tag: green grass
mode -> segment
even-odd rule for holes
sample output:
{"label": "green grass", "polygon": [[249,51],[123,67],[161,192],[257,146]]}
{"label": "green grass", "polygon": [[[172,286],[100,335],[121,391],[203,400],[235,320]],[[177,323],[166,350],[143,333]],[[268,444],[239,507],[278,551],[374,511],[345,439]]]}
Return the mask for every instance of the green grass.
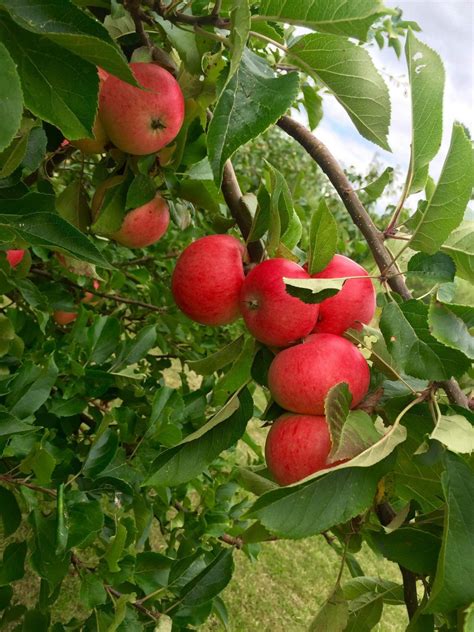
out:
{"label": "green grass", "polygon": [[[241,551],[235,554],[236,567],[234,577],[222,595],[229,611],[230,627],[233,632],[306,632],[312,619],[318,608],[324,601],[335,582],[339,567],[339,558],[321,536],[304,540],[271,542],[265,544],[257,562],[251,562]],[[366,546],[356,557],[368,575],[400,582],[400,575],[396,565],[378,559]],[[406,629],[408,621],[404,608],[396,606],[384,607],[381,621],[375,630],[379,632],[400,632]],[[204,632],[220,632],[224,629],[216,619],[212,619],[200,629]],[[344,579],[349,579],[349,574],[345,572]]]}

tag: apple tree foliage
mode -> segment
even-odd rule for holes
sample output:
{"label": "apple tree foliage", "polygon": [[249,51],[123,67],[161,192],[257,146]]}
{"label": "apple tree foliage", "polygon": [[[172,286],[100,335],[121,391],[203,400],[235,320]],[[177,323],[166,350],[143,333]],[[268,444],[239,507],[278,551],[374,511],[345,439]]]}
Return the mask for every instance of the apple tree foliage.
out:
{"label": "apple tree foliage", "polygon": [[[429,167],[441,147],[444,68],[438,54],[424,43],[418,26],[376,0],[235,0],[182,2],[95,0],[0,0],[0,477],[0,627],[19,630],[192,630],[213,614],[228,628],[228,614],[220,593],[231,580],[235,555],[256,556],[266,540],[326,535],[352,578],[339,578],[309,626],[312,631],[370,630],[380,621],[385,603],[408,608],[410,630],[474,630],[474,428],[469,403],[474,317],[467,290],[474,277],[473,224],[464,219],[473,184],[473,152],[467,129],[455,122],[441,175],[434,182]],[[270,423],[279,414],[266,389],[266,373],[273,353],[246,335],[240,322],[216,330],[189,322],[173,305],[169,281],[176,257],[192,239],[215,232],[240,233],[266,254],[309,263],[311,273],[322,269],[337,250],[362,262],[373,274],[379,298],[376,323],[346,334],[371,360],[371,393],[357,410],[349,411],[345,384],[336,385],[325,401],[335,455],[350,460],[286,488],[271,481],[252,428]],[[295,141],[271,127],[297,107],[315,131],[323,115],[322,95],[334,95],[366,141],[387,150],[391,113],[388,86],[370,57],[370,47],[389,45],[405,65],[411,94],[412,135],[410,165],[402,191],[395,195],[391,168],[350,178],[368,212],[354,226],[325,175]],[[132,157],[112,148],[104,155],[87,156],[62,141],[91,137],[98,97],[97,66],[133,84],[128,62],[153,60],[175,71],[186,99],[186,120],[176,141],[157,155]],[[88,227],[91,197],[105,180],[109,185],[99,221],[102,226],[161,192],[169,201],[173,224],[164,239],[144,251],[132,251],[96,236]],[[355,558],[363,542],[401,568],[399,582],[365,576],[362,557]],[[341,281],[309,280],[287,290],[316,303],[341,288]],[[222,175],[232,158],[244,195],[233,204]],[[54,606],[65,585],[76,597],[71,617],[64,618]],[[55,310],[78,311],[74,324],[60,328],[51,317]],[[21,264],[11,269],[3,252],[9,248],[29,249]],[[80,302],[93,276],[99,280],[95,302]],[[21,589],[23,577],[36,577],[35,593],[25,596]],[[406,211],[406,201],[416,193],[419,201],[415,214]],[[377,269],[381,251],[396,264]],[[334,167],[320,159],[320,166],[331,179]]]}

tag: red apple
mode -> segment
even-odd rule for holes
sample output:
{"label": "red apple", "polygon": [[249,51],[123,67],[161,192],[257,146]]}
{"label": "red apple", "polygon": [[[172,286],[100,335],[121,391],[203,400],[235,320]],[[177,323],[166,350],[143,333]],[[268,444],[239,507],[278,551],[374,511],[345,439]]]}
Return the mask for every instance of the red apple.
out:
{"label": "red apple", "polygon": [[234,321],[239,315],[239,294],[244,278],[243,261],[247,259],[246,247],[231,235],[218,234],[204,237],[193,242],[184,250],[178,259],[172,278],[172,291],[176,304],[190,319],[206,325],[223,325]]}
{"label": "red apple", "polygon": [[268,345],[280,347],[288,345],[308,335],[314,327],[320,306],[307,304],[287,293],[282,277],[297,278],[310,278],[307,272],[299,265],[286,259],[280,258],[275,258],[264,261],[253,268],[247,276],[242,287],[240,298],[240,308],[248,329],[255,338]]}
{"label": "red apple", "polygon": [[281,416],[273,423],[266,439],[265,450],[266,461],[269,471],[280,485],[288,485],[296,482],[320,470],[333,465],[327,463],[327,458],[331,448],[331,439],[327,422],[324,416],[299,415],[289,413]]}
{"label": "red apple", "polygon": [[170,73],[156,64],[140,62],[129,64],[137,81],[144,89],[133,86],[112,75],[108,76],[104,83],[100,94],[99,107],[99,114],[106,132],[113,143],[124,152],[137,155],[144,155],[156,152],[172,141],[178,133],[184,120],[184,98],[178,83]]}
{"label": "red apple", "polygon": [[164,198],[157,194],[154,199],[149,202],[126,213],[122,225],[119,230],[107,235],[117,242],[130,248],[140,248],[148,246],[158,241],[164,234],[168,227],[170,219],[169,208]]}
{"label": "red apple", "polygon": [[357,347],[342,337],[331,334],[312,334],[304,343],[293,346],[278,353],[270,366],[268,377],[268,385],[273,398],[283,408],[296,413],[316,415],[324,414],[324,402],[329,389],[341,382],[346,382],[352,394],[352,407],[356,406],[365,396],[369,388],[370,374],[367,362]]}
{"label": "red apple", "polygon": [[[93,139],[88,138],[71,141],[71,145],[79,149],[86,154],[94,154],[103,153],[105,150],[105,146],[109,140],[104,127],[100,118],[99,113],[98,112],[92,130],[94,137]],[[100,95],[103,85],[109,74],[101,68],[98,68],[99,84],[99,95]]]}
{"label": "red apple", "polygon": [[13,268],[20,264],[26,252],[26,250],[19,249],[17,250],[7,250],[6,253],[6,257],[8,262],[12,268]]}
{"label": "red apple", "polygon": [[[341,334],[349,328],[361,329],[362,323],[368,324],[374,316],[376,303],[375,298],[375,292],[371,278],[362,279],[350,279],[345,282],[341,290],[334,296],[325,300],[320,303],[319,316],[313,331],[319,333]],[[325,269],[318,273],[312,275],[312,278],[337,278],[351,276],[368,276],[367,270],[346,256],[336,254]]]}
{"label": "red apple", "polygon": [[69,312],[62,310],[55,310],[53,313],[53,317],[56,323],[63,326],[67,325],[73,322],[77,317],[77,312]]}

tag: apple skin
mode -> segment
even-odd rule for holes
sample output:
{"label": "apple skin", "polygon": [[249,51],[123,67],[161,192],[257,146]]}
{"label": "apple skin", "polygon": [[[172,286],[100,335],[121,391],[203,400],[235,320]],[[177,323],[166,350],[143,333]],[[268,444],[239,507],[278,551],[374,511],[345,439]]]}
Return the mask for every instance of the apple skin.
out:
{"label": "apple skin", "polygon": [[336,465],[327,463],[327,458],[331,448],[331,439],[327,422],[325,416],[316,416],[287,413],[279,417],[272,425],[266,439],[265,448],[265,455],[268,469],[276,481],[281,485],[288,485],[296,482],[322,469]]}
{"label": "apple skin", "polygon": [[110,237],[120,244],[130,248],[142,248],[155,243],[164,235],[168,227],[170,219],[169,208],[165,200],[160,195],[156,195],[154,199],[149,202],[126,213],[122,225],[119,230],[110,234]]}
{"label": "apple skin", "polygon": [[[375,290],[371,279],[351,279],[346,281],[340,291],[332,297],[320,302],[319,316],[313,331],[317,333],[329,333],[341,335],[349,328],[361,329],[363,323],[368,324],[374,316],[376,304]],[[314,278],[335,278],[349,276],[368,276],[367,270],[346,256],[336,254],[325,269],[318,273],[310,275]]]}
{"label": "apple skin", "polygon": [[131,85],[112,75],[108,76],[103,85],[99,99],[99,116],[110,139],[121,151],[136,155],[144,155],[157,152],[174,139],[182,126],[185,109],[184,98],[178,83],[172,75],[162,67],[152,63],[137,62],[129,65],[137,81],[145,90]]}
{"label": "apple skin", "polygon": [[78,313],[76,312],[69,312],[61,310],[55,310],[53,313],[53,318],[58,325],[66,326],[74,321],[77,317]]}
{"label": "apple skin", "polygon": [[324,402],[329,389],[341,382],[346,382],[352,394],[351,408],[360,403],[368,391],[370,380],[370,372],[367,362],[357,347],[344,338],[331,334],[312,334],[302,343],[284,350],[277,354],[270,366],[268,377],[268,386],[274,400],[284,409],[301,414],[319,415],[324,414]]}
{"label": "apple skin", "polygon": [[8,262],[12,268],[13,268],[20,264],[23,259],[26,252],[26,250],[19,249],[17,250],[7,250],[6,253],[6,257]]}
{"label": "apple skin", "polygon": [[319,311],[319,306],[307,304],[287,293],[282,277],[297,278],[310,278],[308,274],[300,265],[283,258],[273,258],[256,265],[248,274],[241,289],[240,300],[240,309],[250,333],[258,340],[267,345],[279,347],[286,346],[306,336],[313,330]]}
{"label": "apple skin", "polygon": [[216,326],[230,323],[239,317],[239,293],[245,277],[243,263],[247,258],[247,253],[244,245],[232,235],[218,234],[203,237],[191,243],[179,257],[172,276],[172,291],[174,299],[179,308],[191,319],[202,324]]}
{"label": "apple skin", "polygon": [[[94,138],[92,139],[88,138],[70,141],[70,144],[79,149],[84,153],[89,154],[96,154],[105,152],[105,147],[109,140],[104,127],[100,118],[99,113],[97,113],[92,130]],[[101,68],[97,68],[99,79],[99,95],[100,95],[103,85],[109,74]]]}

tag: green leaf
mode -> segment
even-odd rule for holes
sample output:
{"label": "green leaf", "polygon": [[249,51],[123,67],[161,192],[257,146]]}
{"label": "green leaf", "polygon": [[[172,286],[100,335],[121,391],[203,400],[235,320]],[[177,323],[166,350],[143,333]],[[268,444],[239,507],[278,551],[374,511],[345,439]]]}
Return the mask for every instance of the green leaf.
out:
{"label": "green leaf", "polygon": [[251,25],[251,14],[249,4],[249,0],[232,0],[232,7],[230,12],[231,26],[230,42],[231,46],[230,64],[229,71],[227,78],[228,83],[238,69],[242,57],[244,53]]}
{"label": "green leaf", "polygon": [[308,483],[278,489],[265,493],[254,503],[248,515],[259,520],[270,531],[282,537],[293,538],[302,538],[320,533],[336,525],[347,521],[365,510],[371,505],[378,481],[384,470],[382,464],[371,468],[349,468],[333,471]]}
{"label": "green leaf", "polygon": [[167,586],[169,575],[173,560],[166,556],[152,551],[147,551],[137,554],[134,576],[136,584],[147,594],[151,593],[158,588]]}
{"label": "green leaf", "polygon": [[337,451],[341,437],[342,429],[349,413],[352,396],[347,383],[341,382],[334,386],[329,390],[324,402],[325,414],[329,429],[332,445],[330,454],[328,456],[328,462],[332,461],[333,453]]}
{"label": "green leaf", "polygon": [[326,601],[325,601],[316,614],[309,627],[310,632],[341,632],[345,630],[348,620],[349,614],[348,609],[348,605],[343,592],[339,584],[338,584]]}
{"label": "green leaf", "polygon": [[310,226],[308,261],[308,271],[311,275],[321,271],[326,267],[336,253],[338,237],[338,230],[336,221],[328,207],[324,199],[321,199],[317,208],[312,214]]}
{"label": "green leaf", "polygon": [[127,538],[127,529],[123,523],[118,523],[116,526],[116,532],[110,539],[109,544],[103,557],[107,564],[110,572],[115,573],[120,572],[120,567],[117,562],[122,558]]}
{"label": "green leaf", "polygon": [[152,474],[145,482],[143,486],[176,486],[188,481],[198,475],[224,450],[229,448],[243,435],[248,421],[253,413],[253,401],[247,389],[243,389],[237,398],[237,394],[231,398],[225,407],[196,432],[187,437],[178,445],[165,451],[156,459],[151,468]]}
{"label": "green leaf", "polygon": [[320,303],[326,299],[331,297],[338,293],[342,288],[347,278],[327,278],[305,279],[296,279],[283,277],[283,280],[286,286],[287,293],[301,300],[306,303]]}
{"label": "green leaf", "polygon": [[[351,459],[367,450],[378,443],[386,435],[381,435],[377,430],[370,416],[362,410],[355,410],[349,412],[342,428],[339,441],[334,444],[328,457],[328,463],[336,462],[345,459]],[[403,429],[400,434],[401,427],[395,431],[396,446],[404,440],[405,434]]]}
{"label": "green leaf", "polygon": [[86,608],[90,610],[105,603],[107,596],[103,583],[95,574],[90,573],[86,573],[81,579],[80,593],[79,598]]}
{"label": "green leaf", "polygon": [[424,611],[428,613],[449,612],[474,601],[474,584],[472,580],[474,573],[474,557],[472,553],[474,546],[474,476],[471,468],[459,457],[447,451],[445,455],[445,462],[446,470],[442,477],[443,491],[447,506],[445,512],[443,539],[435,576],[429,601]]}
{"label": "green leaf", "polygon": [[320,31],[366,40],[369,27],[378,17],[388,12],[379,0],[359,0],[348,3],[344,0],[325,0],[321,1],[311,0],[302,7],[300,0],[264,0],[261,4],[259,14],[267,20],[272,21],[281,21],[286,23],[300,25]]}
{"label": "green leaf", "polygon": [[278,485],[273,481],[268,478],[246,468],[238,467],[238,481],[243,488],[252,493],[259,496],[270,490],[278,488]]}
{"label": "green leaf", "polygon": [[430,575],[434,573],[441,544],[441,540],[430,532],[425,530],[408,526],[403,526],[388,535],[381,532],[372,532],[371,539],[375,543],[384,557],[403,566],[415,573],[422,575]]}
{"label": "green leaf", "polygon": [[442,119],[443,109],[443,98],[445,78],[444,66],[438,54],[428,46],[416,38],[410,28],[407,34],[405,51],[408,69],[411,91],[412,115],[412,136],[410,165],[408,177],[410,193],[416,193],[423,189],[427,180],[429,164],[438,152],[441,144],[443,123]]}
{"label": "green leaf", "polygon": [[180,601],[185,605],[190,605],[195,606],[209,601],[220,593],[227,585],[232,577],[234,567],[232,555],[233,551],[229,548],[221,551],[208,566],[182,588],[180,592]]}
{"label": "green leaf", "polygon": [[403,591],[402,587],[393,582],[370,577],[357,577],[345,583],[343,587],[344,596],[349,602],[349,620],[344,632],[368,632],[374,628],[381,618],[384,602],[398,605],[403,604]]}
{"label": "green leaf", "polygon": [[235,340],[216,352],[201,360],[189,361],[187,363],[188,367],[201,375],[209,375],[223,368],[232,362],[235,358],[237,353],[242,349],[242,345],[244,341],[244,336],[242,335]]}
{"label": "green leaf", "polygon": [[35,366],[30,364],[25,364],[22,369],[16,375],[7,398],[7,404],[10,408],[11,414],[21,419],[27,418],[39,409],[49,397],[52,388],[55,383],[58,374],[58,370],[53,357],[50,357],[44,367]]}
{"label": "green leaf", "polygon": [[0,215],[23,215],[42,212],[47,213],[55,213],[55,207],[56,199],[55,195],[36,192],[28,192],[28,193],[19,198],[11,199],[0,199]]}
{"label": "green leaf", "polygon": [[362,188],[369,197],[369,199],[374,201],[378,199],[383,193],[385,189],[392,180],[394,171],[392,167],[387,167],[378,178],[369,184]]}
{"label": "green leaf", "polygon": [[438,343],[430,334],[428,328],[428,307],[419,301],[412,300],[406,302],[400,306],[393,302],[384,307],[380,322],[380,328],[384,336],[388,349],[397,365],[404,373],[420,379],[439,380],[447,379],[454,375],[462,374],[468,368],[469,364],[465,356]]}
{"label": "green leaf", "polygon": [[115,456],[118,446],[118,438],[116,432],[108,428],[91,447],[83,467],[83,472],[84,476],[94,479],[109,465]]}
{"label": "green leaf", "polygon": [[30,516],[30,521],[33,528],[34,538],[34,547],[30,559],[33,569],[37,572],[39,576],[47,580],[53,589],[65,576],[69,571],[70,560],[68,556],[58,556],[56,553],[56,520],[54,516],[44,517],[39,510],[35,510]]}
{"label": "green leaf", "polygon": [[302,226],[301,221],[295,210],[290,190],[288,185],[282,173],[267,161],[264,161],[268,170],[268,188],[270,195],[269,203],[270,209],[270,227],[267,245],[267,251],[271,257],[279,254],[279,249],[282,245],[291,251],[300,240],[302,232]]}
{"label": "green leaf", "polygon": [[196,34],[181,28],[181,25],[174,25],[168,20],[164,19],[158,16],[155,11],[154,18],[161,28],[166,34],[167,39],[178,52],[180,57],[186,67],[192,74],[198,75],[202,72],[201,61],[202,57],[196,42]]}
{"label": "green leaf", "polygon": [[346,110],[361,135],[383,148],[390,151],[387,139],[391,114],[389,93],[386,84],[374,65],[371,58],[366,50],[336,35],[308,34],[298,39],[289,49],[289,58],[302,69],[327,87]]}
{"label": "green leaf", "polygon": [[0,215],[0,226],[4,225],[14,229],[19,236],[32,245],[41,246],[58,249],[78,259],[86,261],[108,269],[113,268],[96,247],[92,241],[71,224],[60,217],[51,213],[42,213],[31,213],[27,215]]}
{"label": "green leaf", "polygon": [[305,84],[302,89],[304,100],[304,105],[308,119],[308,126],[312,132],[319,124],[323,116],[323,102],[322,98],[313,86]]}
{"label": "green leaf", "polygon": [[156,325],[149,325],[142,328],[138,334],[133,338],[126,341],[119,352],[117,360],[112,369],[116,371],[127,366],[133,365],[143,359],[146,355],[154,346],[157,338]]}
{"label": "green leaf", "polygon": [[466,614],[464,624],[463,632],[474,632],[474,603],[472,603],[466,611]]}
{"label": "green leaf", "polygon": [[[474,327],[474,308],[457,306],[442,303],[434,299],[430,305],[428,322],[432,336],[441,343],[449,347],[460,351],[470,359],[474,359],[474,338],[468,329]],[[454,311],[457,307],[457,313]]]}
{"label": "green leaf", "polygon": [[118,46],[114,42],[103,25],[89,14],[84,12],[69,0],[25,0],[20,3],[15,0],[2,0],[2,4],[10,14],[14,21],[22,28],[47,38],[64,48],[93,64],[101,67],[110,73],[132,84],[136,84],[125,57]]}
{"label": "green leaf", "polygon": [[81,492],[74,492],[68,494],[66,501],[68,520],[68,539],[67,548],[70,549],[74,547],[80,548],[84,548],[93,542],[97,535],[102,530],[104,523],[104,514],[99,500],[89,500],[86,495]]}
{"label": "green leaf", "polygon": [[0,151],[9,146],[20,126],[23,112],[23,96],[20,82],[15,63],[3,43],[0,43],[0,67],[3,69],[0,77]]}
{"label": "green leaf", "polygon": [[251,369],[255,353],[255,339],[249,336],[243,344],[240,352],[235,359],[231,367],[215,385],[213,394],[214,402],[218,405],[223,405],[230,395],[241,389],[243,385],[250,381],[251,377]]}
{"label": "green leaf", "polygon": [[276,77],[272,69],[265,60],[246,49],[243,54],[239,68],[223,90],[215,107],[212,120],[209,126],[207,140],[210,161],[216,184],[220,185],[225,162],[242,145],[261,134],[291,106],[297,95],[299,84],[297,72]]}
{"label": "green leaf", "polygon": [[430,254],[437,252],[453,230],[458,227],[463,218],[466,206],[470,198],[473,184],[473,155],[471,142],[461,124],[455,123],[453,128],[450,147],[439,179],[435,190],[424,209],[417,212],[413,221],[414,228],[410,248]]}
{"label": "green leaf", "polygon": [[24,577],[24,564],[27,551],[27,542],[12,542],[4,549],[2,561],[0,564],[0,586],[7,585]]}
{"label": "green leaf", "polygon": [[440,415],[437,421],[435,428],[431,434],[430,437],[439,441],[444,444],[447,448],[453,452],[461,454],[468,454],[474,452],[474,426],[462,415],[456,414],[454,415]]}
{"label": "green leaf", "polygon": [[126,201],[125,206],[126,210],[134,209],[143,205],[152,200],[156,195],[156,186],[153,179],[150,177],[139,173],[133,179],[127,192]]}
{"label": "green leaf", "polygon": [[410,258],[407,268],[407,273],[434,283],[444,283],[453,281],[456,271],[455,265],[451,257],[441,252],[438,252],[432,255],[428,255],[423,253],[417,253]]}
{"label": "green leaf", "polygon": [[0,38],[6,45],[17,67],[23,90],[25,105],[29,110],[44,120],[58,127],[68,139],[78,139],[91,136],[96,113],[99,81],[96,69],[89,63],[43,37],[20,28],[3,13],[0,22]]}
{"label": "green leaf", "polygon": [[83,187],[81,180],[77,179],[72,182],[57,196],[56,203],[56,207],[60,216],[81,231],[85,232],[90,223],[91,219],[91,213],[87,196]]}
{"label": "green leaf", "polygon": [[101,364],[109,359],[116,349],[119,343],[120,335],[120,324],[118,320],[111,316],[99,316],[94,322],[91,328],[87,330],[88,350],[88,357],[90,362]]}
{"label": "green leaf", "polygon": [[452,258],[456,265],[456,271],[457,275],[466,280],[474,284],[474,221],[464,221],[457,229],[452,232],[442,246],[442,251],[446,253]]}
{"label": "green leaf", "polygon": [[14,533],[21,524],[21,512],[15,496],[11,491],[0,486],[0,516],[3,527],[3,536],[6,538]]}

